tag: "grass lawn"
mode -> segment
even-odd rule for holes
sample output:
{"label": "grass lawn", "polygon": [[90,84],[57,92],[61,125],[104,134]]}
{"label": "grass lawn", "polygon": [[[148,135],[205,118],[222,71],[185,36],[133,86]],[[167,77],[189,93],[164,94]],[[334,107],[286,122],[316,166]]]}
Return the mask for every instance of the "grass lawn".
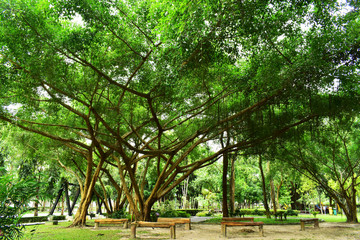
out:
{"label": "grass lawn", "polygon": [[[24,233],[24,239],[28,240],[33,239],[47,240],[51,239],[64,240],[72,240],[76,239],[77,240],[102,239],[110,240],[115,239],[117,240],[121,238],[122,232],[122,226],[117,225],[119,229],[109,229],[99,230],[93,231],[94,222],[90,220],[86,223],[92,227],[81,228],[67,228],[72,222],[59,222],[59,225],[38,225],[26,226]],[[139,234],[142,233],[138,230]],[[110,224],[106,226],[111,226]]]}

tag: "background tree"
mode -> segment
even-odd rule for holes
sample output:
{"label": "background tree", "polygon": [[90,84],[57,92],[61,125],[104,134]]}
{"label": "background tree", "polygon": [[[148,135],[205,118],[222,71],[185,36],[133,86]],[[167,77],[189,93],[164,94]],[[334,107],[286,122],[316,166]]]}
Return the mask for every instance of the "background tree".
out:
{"label": "background tree", "polygon": [[343,210],[347,218],[347,222],[357,222],[357,214],[356,201],[359,172],[360,168],[358,143],[358,124],[356,120],[348,117],[344,117],[339,119],[328,119],[324,122],[323,126],[311,135],[306,133],[303,137],[299,137],[292,145],[288,144],[285,146],[282,155],[296,169],[307,176],[319,185],[333,199],[338,203]]}

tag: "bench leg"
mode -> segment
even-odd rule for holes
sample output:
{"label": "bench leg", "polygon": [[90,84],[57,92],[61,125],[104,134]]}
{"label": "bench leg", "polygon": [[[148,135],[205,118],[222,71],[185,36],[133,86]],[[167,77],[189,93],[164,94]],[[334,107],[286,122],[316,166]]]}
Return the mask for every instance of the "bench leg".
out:
{"label": "bench leg", "polygon": [[300,222],[301,226],[301,231],[305,231],[305,222]]}
{"label": "bench leg", "polygon": [[263,229],[263,225],[259,225],[259,232],[261,237],[265,236],[264,235]]}
{"label": "bench leg", "polygon": [[170,238],[172,239],[176,239],[176,230],[175,226],[171,226],[170,229]]}
{"label": "bench leg", "polygon": [[95,222],[95,224],[94,228],[98,228],[99,227],[99,223],[97,222]]}
{"label": "bench leg", "polygon": [[185,230],[191,230],[191,223],[186,223],[185,226]]}
{"label": "bench leg", "polygon": [[314,226],[315,228],[319,228],[319,221],[318,220],[314,220]]}
{"label": "bench leg", "polygon": [[131,224],[131,238],[134,238],[135,240],[136,236],[136,224]]}
{"label": "bench leg", "polygon": [[221,228],[222,236],[226,237],[227,235],[227,226],[225,225],[221,225]]}

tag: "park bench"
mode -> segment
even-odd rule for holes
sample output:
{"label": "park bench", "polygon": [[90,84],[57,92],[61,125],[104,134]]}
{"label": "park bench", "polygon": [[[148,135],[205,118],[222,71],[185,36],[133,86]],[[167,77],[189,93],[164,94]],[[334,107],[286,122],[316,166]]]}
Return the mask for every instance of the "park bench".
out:
{"label": "park bench", "polygon": [[157,220],[157,222],[172,222],[176,224],[185,224],[185,229],[187,230],[191,230],[191,222],[190,218],[167,218],[159,217]]}
{"label": "park bench", "polygon": [[128,228],[128,219],[113,219],[107,218],[109,219],[95,219],[95,226],[93,227],[98,228],[100,224],[123,224],[124,228]]}
{"label": "park bench", "polygon": [[227,222],[242,221],[247,221],[254,222],[254,217],[223,217],[222,220],[223,222]]}
{"label": "park bench", "polygon": [[314,223],[314,227],[317,228],[319,228],[319,222],[318,218],[308,218],[304,219],[300,219],[301,229],[301,231],[305,231],[305,223]]}
{"label": "park bench", "polygon": [[137,221],[139,222],[135,222],[131,223],[131,238],[136,238],[136,228],[139,227],[143,227],[160,228],[170,228],[170,237],[171,239],[175,239],[176,238],[176,234],[175,223],[173,222],[153,222]]}
{"label": "park bench", "polygon": [[227,227],[244,226],[258,226],[259,228],[259,232],[261,237],[264,236],[263,231],[263,227],[264,223],[262,222],[245,222],[227,221],[228,220],[221,222],[221,228],[222,234],[225,238],[227,235]]}

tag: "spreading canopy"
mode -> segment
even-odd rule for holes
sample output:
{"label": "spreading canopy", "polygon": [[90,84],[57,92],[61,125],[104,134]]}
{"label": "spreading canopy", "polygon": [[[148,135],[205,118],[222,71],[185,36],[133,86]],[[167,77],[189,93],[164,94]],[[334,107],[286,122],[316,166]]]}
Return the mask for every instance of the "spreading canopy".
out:
{"label": "spreading canopy", "polygon": [[[92,160],[88,154],[95,152],[101,160],[100,169],[104,160],[128,171],[140,205],[145,201],[136,185],[136,166],[141,161],[153,161],[158,167],[158,181],[148,199],[149,205],[167,193],[195,170],[213,162],[224,152],[251,147],[280,135],[289,129],[313,118],[329,114],[340,101],[329,101],[328,95],[343,99],[357,94],[357,73],[359,41],[357,31],[359,23],[355,3],[350,2],[346,13],[336,1],[290,1],[264,1],[257,3],[250,1],[105,1],[23,1],[11,0],[1,3],[0,44],[1,76],[0,119],[24,129],[61,142],[68,147]],[[203,152],[196,160],[185,161],[194,150],[219,138],[231,130],[236,140],[220,150]],[[329,91],[336,79],[338,91]]]}

